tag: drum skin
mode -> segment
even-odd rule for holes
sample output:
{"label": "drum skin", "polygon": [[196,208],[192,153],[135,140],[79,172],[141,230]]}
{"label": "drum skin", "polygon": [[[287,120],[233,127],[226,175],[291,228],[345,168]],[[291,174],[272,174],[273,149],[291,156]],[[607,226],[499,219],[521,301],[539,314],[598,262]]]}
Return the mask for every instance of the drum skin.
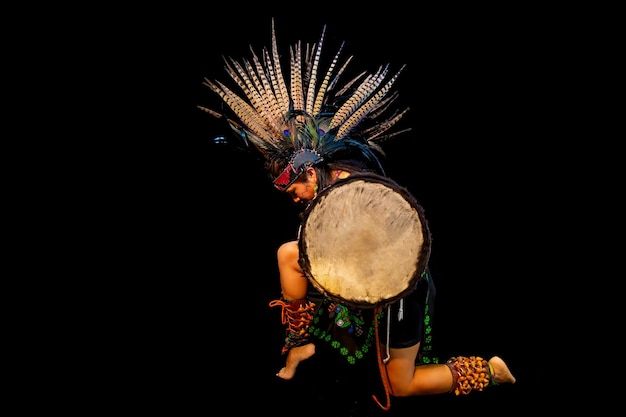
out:
{"label": "drum skin", "polygon": [[422,208],[407,190],[388,178],[373,174],[353,174],[347,178],[338,181],[318,194],[303,214],[299,239],[300,257],[299,262],[305,274],[315,288],[334,301],[359,308],[374,308],[387,305],[412,292],[428,262],[431,241],[428,226]]}

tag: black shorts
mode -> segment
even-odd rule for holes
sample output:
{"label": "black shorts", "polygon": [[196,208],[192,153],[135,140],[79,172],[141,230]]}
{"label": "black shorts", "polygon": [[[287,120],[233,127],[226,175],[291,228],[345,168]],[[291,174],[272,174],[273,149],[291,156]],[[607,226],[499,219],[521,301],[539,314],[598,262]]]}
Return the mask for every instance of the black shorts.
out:
{"label": "black shorts", "polygon": [[[404,348],[412,346],[420,342],[423,332],[423,299],[419,291],[416,290],[404,298],[394,302],[390,306],[383,308],[384,314],[381,320],[381,324],[380,339],[384,344],[388,343],[390,348]],[[388,323],[390,328],[389,339],[387,339],[387,331]]]}

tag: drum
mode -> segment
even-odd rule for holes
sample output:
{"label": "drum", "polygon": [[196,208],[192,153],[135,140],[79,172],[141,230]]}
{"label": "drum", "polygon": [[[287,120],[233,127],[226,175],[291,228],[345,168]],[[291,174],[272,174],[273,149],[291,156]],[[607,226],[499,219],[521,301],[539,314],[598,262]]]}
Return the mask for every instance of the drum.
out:
{"label": "drum", "polygon": [[430,234],[422,208],[407,190],[388,178],[373,174],[353,174],[320,192],[303,214],[299,237],[300,265],[309,280],[322,294],[336,302],[359,308],[374,308],[388,305],[412,292],[422,273],[426,269],[430,252]]}

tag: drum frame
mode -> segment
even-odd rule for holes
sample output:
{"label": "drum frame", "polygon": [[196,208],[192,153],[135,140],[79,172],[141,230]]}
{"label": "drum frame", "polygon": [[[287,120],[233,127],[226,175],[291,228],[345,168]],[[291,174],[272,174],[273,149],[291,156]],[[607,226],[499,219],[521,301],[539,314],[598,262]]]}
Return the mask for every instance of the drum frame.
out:
{"label": "drum frame", "polygon": [[[416,284],[427,267],[430,254],[431,242],[430,230],[422,207],[408,190],[389,178],[369,173],[355,173],[344,179],[341,179],[320,192],[307,208],[303,214],[298,241],[300,252],[299,263],[305,275],[314,287],[325,296],[336,302],[358,308],[375,308],[388,305],[406,296],[415,290]],[[309,241],[309,228],[314,229],[313,225],[309,222],[321,205],[323,207],[326,198],[329,198],[342,187],[353,185],[359,187],[358,181],[382,186],[382,190],[395,192],[411,210],[407,210],[418,219],[421,230],[421,242],[416,259],[408,262],[412,265],[414,261],[415,271],[406,284],[406,288],[397,290],[391,295],[380,295],[372,297],[364,297],[361,293],[355,297],[346,294],[340,294],[324,287],[329,283],[320,282],[314,275],[309,254],[312,242]],[[407,280],[405,275],[400,282]],[[326,241],[319,244],[325,245]],[[390,276],[394,274],[392,270]]]}

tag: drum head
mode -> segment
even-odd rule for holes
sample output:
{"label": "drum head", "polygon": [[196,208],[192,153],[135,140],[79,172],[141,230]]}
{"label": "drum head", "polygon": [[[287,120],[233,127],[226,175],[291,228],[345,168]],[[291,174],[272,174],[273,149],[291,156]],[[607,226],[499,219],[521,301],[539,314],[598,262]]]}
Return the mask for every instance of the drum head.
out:
{"label": "drum head", "polygon": [[409,192],[390,179],[372,174],[353,174],[345,180],[341,180],[319,193],[304,214],[299,240],[300,252],[300,264],[311,283],[322,293],[337,302],[361,308],[373,308],[386,305],[412,292],[427,264],[430,251],[430,236],[423,210]]}

